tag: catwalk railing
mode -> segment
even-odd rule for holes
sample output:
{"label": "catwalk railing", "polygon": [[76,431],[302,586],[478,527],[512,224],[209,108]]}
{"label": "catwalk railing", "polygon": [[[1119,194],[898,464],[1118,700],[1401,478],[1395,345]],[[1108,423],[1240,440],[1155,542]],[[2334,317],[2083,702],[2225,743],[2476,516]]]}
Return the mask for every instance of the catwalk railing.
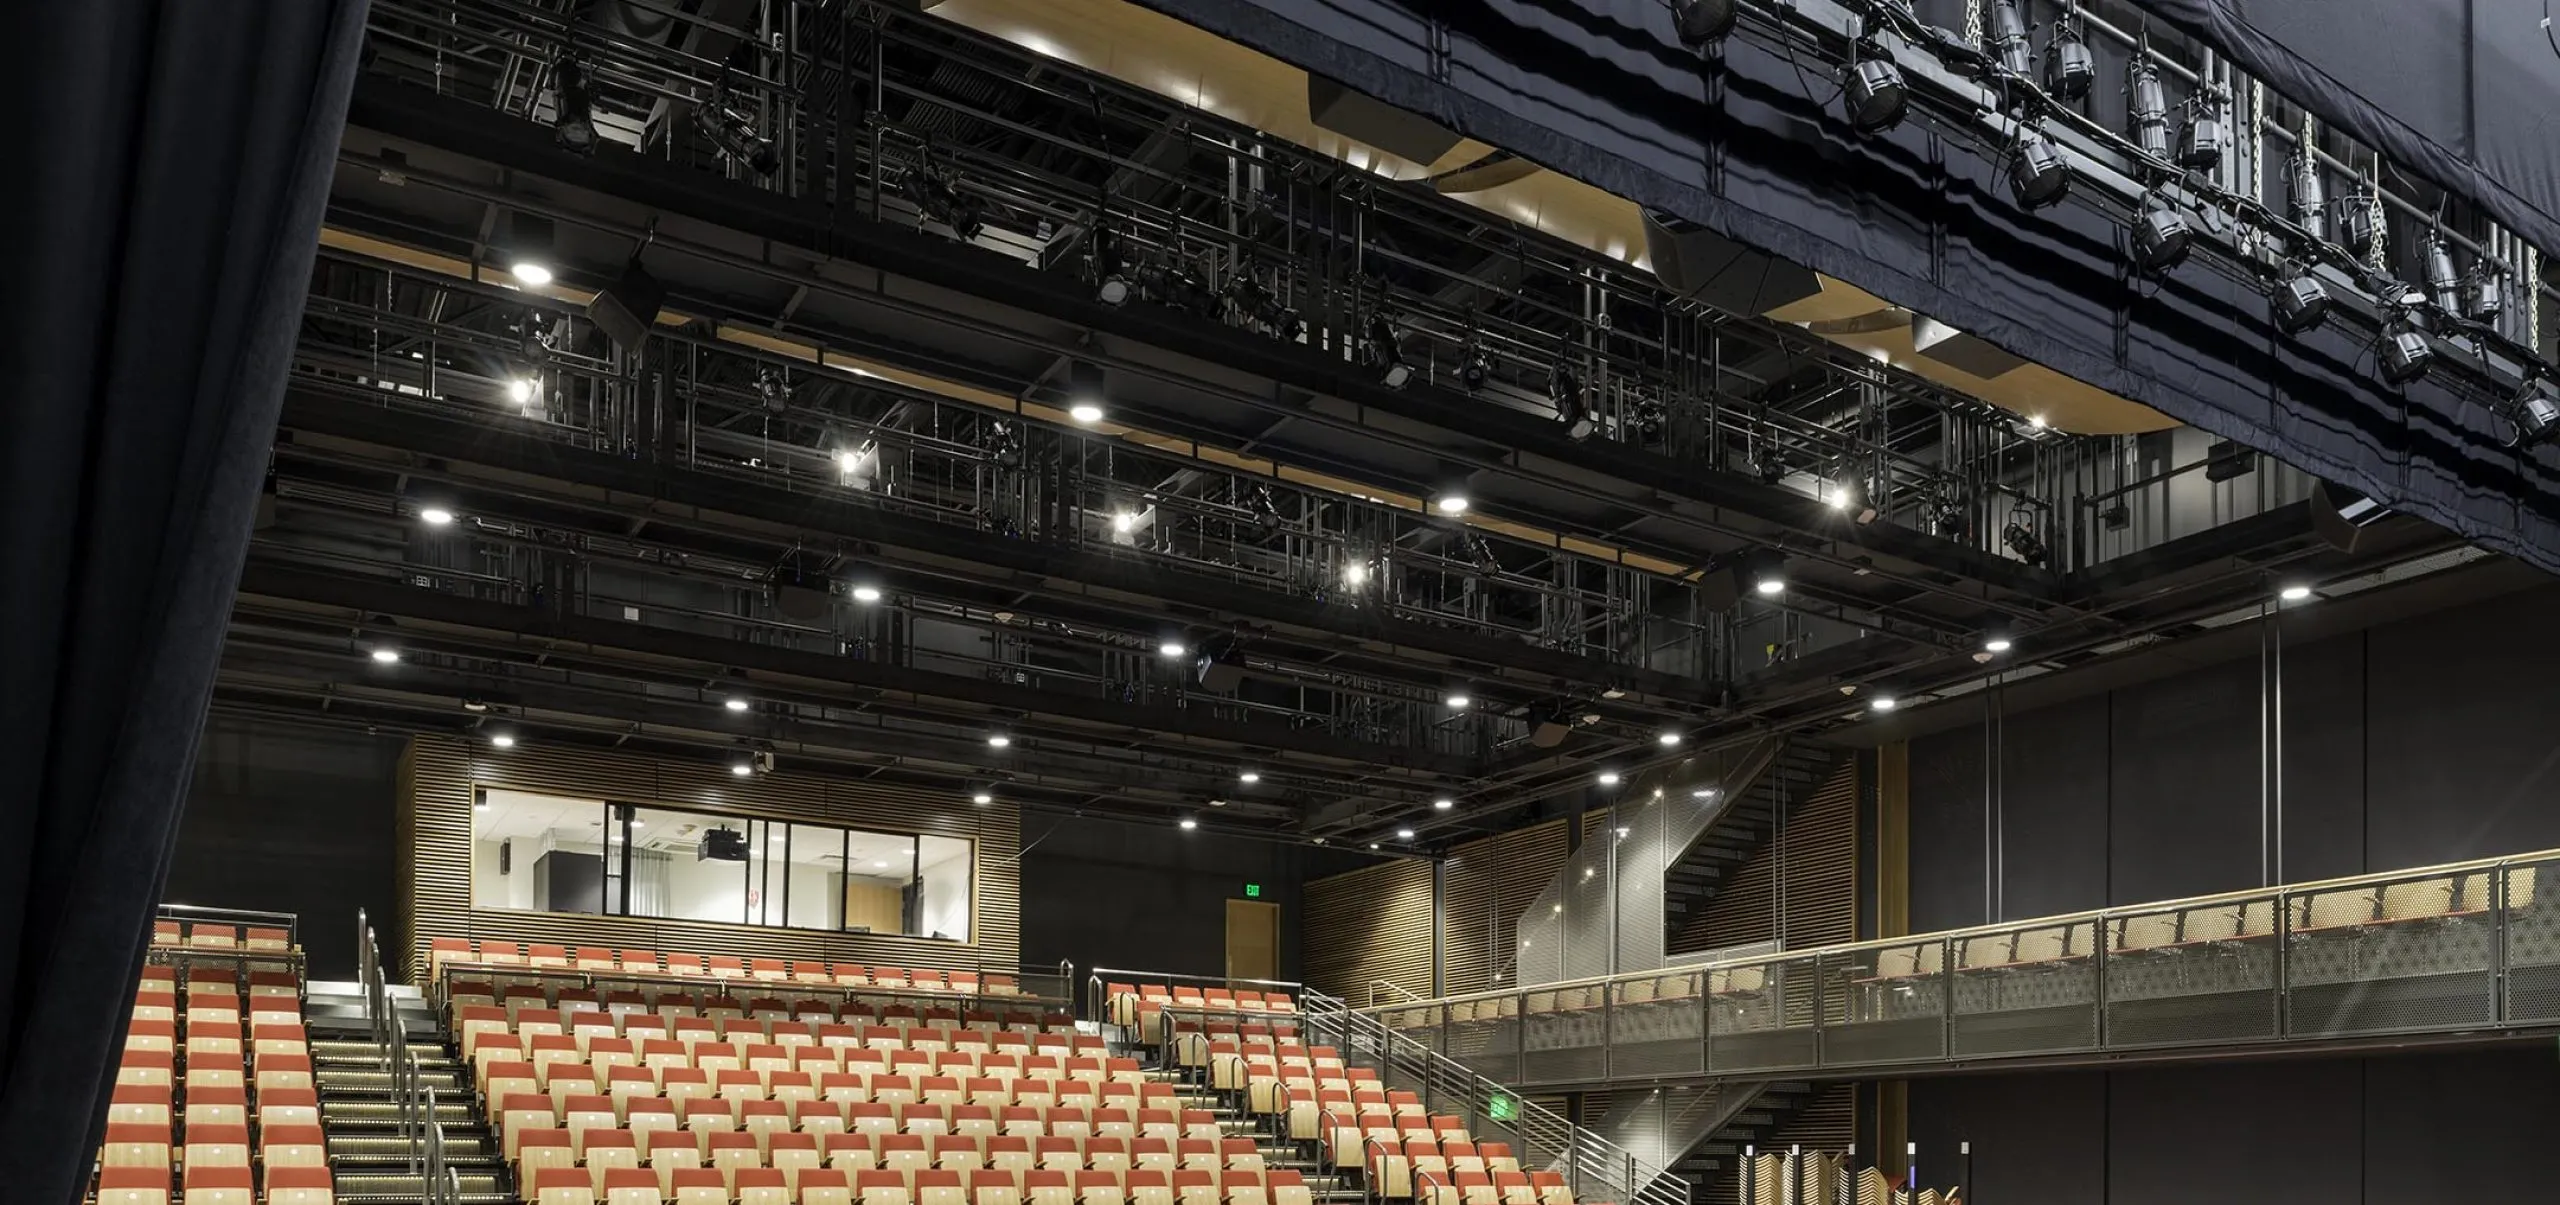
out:
{"label": "catwalk railing", "polygon": [[1363,1009],[1408,1042],[1494,1080],[1528,1086],[1830,1073],[1848,1076],[2013,1058],[2046,1060],[2428,1035],[2490,1037],[2560,1028],[2560,850],[2516,856],[1722,961],[1700,966]]}

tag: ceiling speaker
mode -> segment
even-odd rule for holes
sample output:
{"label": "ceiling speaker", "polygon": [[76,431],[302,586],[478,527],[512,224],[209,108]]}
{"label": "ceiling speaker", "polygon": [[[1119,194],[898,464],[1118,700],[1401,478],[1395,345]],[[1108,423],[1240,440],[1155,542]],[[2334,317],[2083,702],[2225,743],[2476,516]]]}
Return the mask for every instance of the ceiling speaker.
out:
{"label": "ceiling speaker", "polygon": [[1658,281],[1669,291],[1736,313],[1760,315],[1822,293],[1818,276],[1811,270],[1734,241],[1697,224],[1649,208],[1642,213],[1647,252]]}
{"label": "ceiling speaker", "polygon": [[622,275],[594,298],[588,309],[589,318],[609,336],[618,348],[627,353],[637,352],[654,325],[665,300],[665,288],[634,257],[626,267]]}
{"label": "ceiling speaker", "polygon": [[1309,115],[1316,125],[1423,165],[1431,164],[1457,145],[1462,135],[1428,118],[1375,99],[1332,80],[1310,73],[1307,77]]}

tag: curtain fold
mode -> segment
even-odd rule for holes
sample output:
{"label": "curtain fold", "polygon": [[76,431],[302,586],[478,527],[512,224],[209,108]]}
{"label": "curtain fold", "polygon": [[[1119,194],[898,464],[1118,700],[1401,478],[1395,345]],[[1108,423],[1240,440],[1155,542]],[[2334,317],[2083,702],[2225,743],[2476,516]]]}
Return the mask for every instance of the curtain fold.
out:
{"label": "curtain fold", "polygon": [[363,32],[363,0],[88,0],[28,7],[11,22],[16,62],[0,87],[0,110],[15,114],[14,168],[0,184],[0,416],[8,435],[0,441],[0,655],[0,1182],[9,1201],[76,1202],[97,1146],[112,1077],[268,456]]}

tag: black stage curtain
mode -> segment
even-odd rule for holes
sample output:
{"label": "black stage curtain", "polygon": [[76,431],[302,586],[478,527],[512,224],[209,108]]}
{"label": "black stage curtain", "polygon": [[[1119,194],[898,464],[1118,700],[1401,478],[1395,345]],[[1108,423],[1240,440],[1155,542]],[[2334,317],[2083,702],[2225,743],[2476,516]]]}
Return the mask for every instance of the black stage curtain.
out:
{"label": "black stage curtain", "polygon": [[268,456],[363,33],[364,0],[82,0],[26,6],[12,19],[13,59],[0,109],[17,116],[0,203],[0,559],[0,1186],[0,1198],[53,1205],[79,1200],[92,1161]]}
{"label": "black stage curtain", "polygon": [[2118,224],[2076,204],[2025,213],[2007,195],[1996,150],[1953,139],[1916,119],[1883,136],[1856,136],[1837,116],[1835,81],[1819,67],[1738,39],[1710,58],[1678,45],[1662,0],[1140,0],[1150,6],[1642,204],[1683,216],[1971,332],[2007,350],[2369,494],[2484,545],[2560,573],[2560,453],[2506,451],[2507,428],[2487,399],[2449,387],[2444,372],[2401,391],[2381,382],[2372,349],[2338,322],[2302,340],[2281,336],[2258,289],[2193,263],[2159,283],[2128,275]]}

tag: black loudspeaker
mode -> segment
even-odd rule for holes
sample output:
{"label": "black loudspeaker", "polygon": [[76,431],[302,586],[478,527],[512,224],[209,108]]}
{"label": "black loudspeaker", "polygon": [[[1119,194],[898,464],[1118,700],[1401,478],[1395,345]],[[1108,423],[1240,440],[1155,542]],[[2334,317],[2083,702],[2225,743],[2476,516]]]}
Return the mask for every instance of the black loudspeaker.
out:
{"label": "black loudspeaker", "polygon": [[498,854],[498,873],[503,876],[511,874],[512,864],[512,841],[508,840],[502,840]]}
{"label": "black loudspeaker", "polygon": [[1423,165],[1431,164],[1457,145],[1462,135],[1425,117],[1372,98],[1339,83],[1311,73],[1307,76],[1309,114],[1316,125]]}
{"label": "black loudspeaker", "polygon": [[1741,599],[1744,587],[1741,581],[1741,566],[1736,564],[1717,567],[1706,571],[1698,581],[1701,603],[1708,611],[1720,613],[1732,610]]}
{"label": "black loudspeaker", "polygon": [[1915,352],[1978,377],[1995,378],[2024,365],[2024,360],[1978,338],[1926,316],[1914,314],[1910,323]]}
{"label": "black loudspeaker", "polygon": [[589,317],[626,353],[637,351],[654,325],[665,300],[665,287],[634,258],[616,281],[595,296],[588,309]]}
{"label": "black loudspeaker", "polygon": [[1756,316],[1817,295],[1823,290],[1817,275],[1811,270],[1724,237],[1694,223],[1649,208],[1642,213],[1647,250],[1657,280],[1670,291],[1731,312]]}
{"label": "black loudspeaker", "polygon": [[825,589],[779,583],[775,588],[775,608],[785,619],[806,623],[822,621],[829,616],[831,604],[830,595]]}
{"label": "black loudspeaker", "polygon": [[2389,516],[2391,512],[2380,503],[2350,488],[2323,481],[2315,484],[2309,503],[2314,531],[2327,543],[2342,552],[2354,553],[2361,531]]}
{"label": "black loudspeaker", "polygon": [[1244,667],[1240,657],[1208,653],[1201,656],[1197,663],[1198,684],[1205,690],[1217,693],[1230,693],[1240,688],[1245,676]]}
{"label": "black loudspeaker", "polygon": [[1529,715],[1529,738],[1534,748],[1553,749],[1561,745],[1570,734],[1570,726],[1550,708],[1541,707],[1532,709]]}

